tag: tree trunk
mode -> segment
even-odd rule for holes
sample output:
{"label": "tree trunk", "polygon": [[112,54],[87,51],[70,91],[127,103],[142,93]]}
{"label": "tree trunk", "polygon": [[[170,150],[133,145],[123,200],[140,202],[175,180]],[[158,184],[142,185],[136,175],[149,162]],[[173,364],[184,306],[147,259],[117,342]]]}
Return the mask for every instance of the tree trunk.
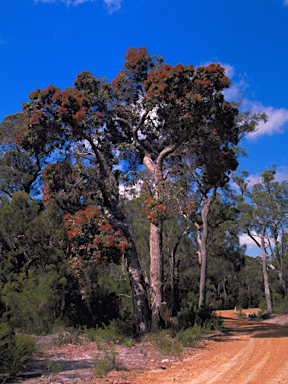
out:
{"label": "tree trunk", "polygon": [[[150,222],[150,234],[149,238],[150,250],[150,295],[151,317],[151,331],[154,332],[158,331],[161,327],[161,320],[160,311],[162,304],[163,295],[163,259],[162,248],[163,226],[163,219],[155,217],[155,222]],[[159,156],[157,161],[155,164],[147,153],[143,160],[143,164],[147,167],[152,179],[154,191],[153,198],[157,205],[161,200],[163,184],[162,163],[161,156]],[[164,307],[167,303],[163,303]]]}
{"label": "tree trunk", "polygon": [[133,239],[129,238],[129,242],[133,246],[125,253],[125,258],[127,266],[128,277],[129,277],[132,295],[132,299],[136,331],[137,335],[141,335],[150,331],[150,314],[144,278],[135,245]]}
{"label": "tree trunk", "polygon": [[206,303],[206,284],[207,264],[207,255],[205,242],[207,238],[205,240],[205,235],[202,234],[202,239],[200,249],[201,258],[200,273],[199,294],[199,300],[198,307],[200,311],[204,310]]}
{"label": "tree trunk", "polygon": [[280,250],[281,247],[279,243],[278,235],[278,231],[277,229],[279,224],[278,220],[277,224],[272,233],[273,238],[274,242],[274,249],[271,243],[269,238],[268,237],[270,252],[271,250],[271,254],[276,262],[277,266],[277,271],[279,279],[279,282],[282,292],[281,291],[283,298],[286,296],[287,292],[286,284],[284,279],[283,276],[283,256],[285,253],[284,249]]}
{"label": "tree trunk", "polygon": [[[276,260],[277,268],[277,272],[281,289],[283,298],[286,296],[287,292],[286,284],[284,279],[283,276],[283,257],[279,250],[276,250],[274,253],[274,257]],[[276,242],[274,239],[276,246],[280,246]]]}
{"label": "tree trunk", "polygon": [[287,290],[284,278],[283,277],[283,273],[281,269],[279,269],[278,272],[279,280],[282,291],[282,295],[284,299],[286,295],[287,294]]}
{"label": "tree trunk", "polygon": [[150,239],[149,237],[150,245],[150,290],[151,312],[151,331],[156,332],[160,327],[160,315],[159,311],[163,296],[163,269],[162,246],[162,227],[163,225],[161,221],[158,225],[150,224]]}
{"label": "tree trunk", "polygon": [[201,236],[199,232],[200,227],[196,226],[198,230],[198,236],[197,240],[198,240],[199,248],[198,255],[199,253],[200,271],[199,295],[199,300],[198,307],[200,311],[204,310],[206,305],[206,285],[207,265],[208,229],[208,218],[210,207],[216,196],[216,188],[214,188],[212,193],[210,197],[205,199],[203,205],[201,212],[202,223]]}
{"label": "tree trunk", "polygon": [[267,255],[265,247],[265,227],[264,224],[261,230],[261,250],[262,264],[263,272],[264,288],[266,301],[267,311],[268,313],[272,313],[272,306],[271,295],[270,291],[268,274],[267,265]]}
{"label": "tree trunk", "polygon": [[179,265],[179,260],[177,263],[176,260],[176,256],[177,250],[183,235],[187,233],[187,231],[184,231],[178,239],[171,252],[169,256],[170,277],[170,281],[171,295],[172,302],[171,315],[175,317],[180,308],[179,307],[180,302],[179,297],[179,279],[177,271],[177,269]]}
{"label": "tree trunk", "polygon": [[136,333],[140,335],[150,331],[150,314],[146,289],[143,273],[139,260],[135,244],[128,227],[123,209],[119,202],[119,190],[117,181],[111,167],[107,163],[103,154],[99,152],[92,141],[91,144],[97,159],[100,166],[101,174],[100,187],[105,208],[105,215],[112,224],[113,227],[118,229],[126,238],[131,245],[131,248],[126,250],[125,257],[131,289],[133,307],[135,323]]}

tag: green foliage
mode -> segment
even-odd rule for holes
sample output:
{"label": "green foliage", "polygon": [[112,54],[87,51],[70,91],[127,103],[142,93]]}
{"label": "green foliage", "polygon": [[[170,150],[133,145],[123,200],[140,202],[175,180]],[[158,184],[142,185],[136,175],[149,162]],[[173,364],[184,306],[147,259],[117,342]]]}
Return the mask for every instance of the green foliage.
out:
{"label": "green foliage", "polygon": [[[279,281],[277,291],[281,291],[283,297],[286,293],[286,283],[283,274],[285,275],[284,268],[286,250],[285,241],[285,237],[287,224],[288,202],[288,182],[285,180],[280,182],[276,181],[276,166],[272,164],[272,169],[265,170],[261,175],[261,181],[250,185],[246,179],[248,175],[246,171],[240,175],[236,175],[234,179],[240,188],[243,199],[239,199],[239,203],[237,208],[241,211],[241,221],[243,232],[246,232],[259,248],[261,255],[263,268],[259,265],[263,272],[264,287],[267,311],[271,313],[272,309],[271,290],[275,289],[275,284],[271,284],[271,279],[273,279],[273,268],[277,271]],[[271,269],[267,267],[273,262]]]}
{"label": "green foliage", "polygon": [[167,330],[163,330],[153,334],[149,335],[149,339],[152,340],[155,345],[160,351],[162,354],[167,355],[175,355],[181,353],[183,349],[183,345],[172,333]]}
{"label": "green foliage", "polygon": [[5,324],[1,324],[0,329],[1,344],[0,347],[0,363],[3,367],[10,377],[15,377],[21,371],[27,369],[34,353],[37,349],[35,341],[31,336],[20,334],[15,335],[10,329],[10,332]]}
{"label": "green foliage", "polygon": [[96,355],[93,362],[94,368],[94,375],[97,377],[103,377],[107,375],[111,370],[115,370],[119,369],[119,365],[116,359],[117,354],[118,354],[114,347],[100,351],[97,355]]}
{"label": "green foliage", "polygon": [[67,344],[78,344],[79,342],[79,338],[83,332],[82,331],[79,327],[77,328],[68,328],[59,332],[53,339],[53,342],[55,346],[60,347]]}
{"label": "green foliage", "polygon": [[198,306],[194,303],[182,309],[179,313],[177,318],[178,320],[178,329],[183,330],[193,328],[195,325],[200,327],[204,332],[206,329],[213,330],[217,330],[221,329],[222,325],[222,320],[215,316],[211,308],[206,308],[205,310],[199,311]]}
{"label": "green foliage", "polygon": [[50,382],[53,382],[54,380],[59,374],[63,369],[63,363],[55,361],[49,360],[48,360],[46,364],[46,366],[48,373],[48,377]]}
{"label": "green foliage", "polygon": [[0,323],[0,361],[2,361],[2,356],[3,358],[5,354],[12,337],[14,337],[14,335],[10,327],[7,323]]}
{"label": "green foliage", "polygon": [[101,341],[111,344],[122,344],[129,345],[133,344],[132,339],[134,335],[133,328],[128,326],[125,322],[115,319],[110,321],[109,325],[102,324],[102,326],[98,326],[93,329],[85,328],[85,333],[89,340],[98,342]]}
{"label": "green foliage", "polygon": [[191,348],[196,346],[201,340],[204,333],[208,333],[211,329],[207,324],[204,328],[199,325],[200,324],[195,324],[193,327],[182,330],[177,333],[177,337],[184,347],[188,347]]}
{"label": "green foliage", "polygon": [[57,282],[58,278],[56,274],[52,272],[38,276],[31,270],[27,275],[23,273],[19,274],[17,281],[9,282],[4,285],[2,293],[2,299],[5,304],[6,309],[5,316],[9,318],[9,322],[13,328],[16,328],[28,333],[41,334],[49,332],[55,320],[55,290],[57,286]]}
{"label": "green foliage", "polygon": [[19,143],[21,141],[22,133],[26,128],[25,115],[22,113],[16,113],[16,114],[6,116],[0,126],[0,141],[1,145],[0,154],[0,193],[10,197],[12,196],[14,192],[25,191],[26,193],[35,192],[36,188],[37,180],[41,171],[43,155],[34,152],[31,147],[24,150]]}
{"label": "green foliage", "polygon": [[281,295],[277,294],[273,294],[273,298],[272,296],[273,302],[273,312],[277,314],[288,314],[288,296],[285,296],[284,299]]}

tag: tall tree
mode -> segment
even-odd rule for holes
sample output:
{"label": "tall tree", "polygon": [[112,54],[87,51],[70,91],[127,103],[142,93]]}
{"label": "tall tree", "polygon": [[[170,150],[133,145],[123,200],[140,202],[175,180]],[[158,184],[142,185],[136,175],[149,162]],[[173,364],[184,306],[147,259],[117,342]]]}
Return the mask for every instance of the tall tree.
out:
{"label": "tall tree", "polygon": [[201,168],[202,172],[201,178],[206,196],[226,179],[228,171],[237,167],[235,148],[242,133],[252,127],[246,121],[237,119],[238,109],[224,99],[223,90],[231,85],[223,69],[218,63],[195,69],[192,65],[184,66],[179,64],[174,67],[163,63],[163,58],[150,56],[145,48],[132,48],[127,51],[124,67],[110,85],[103,79],[94,78],[88,71],[80,74],[75,82],[75,88],[69,88],[63,91],[51,86],[42,91],[38,90],[30,95],[31,101],[24,106],[24,110],[28,117],[29,126],[23,141],[28,148],[33,147],[36,153],[55,153],[59,149],[79,157],[93,165],[97,173],[98,185],[106,217],[114,228],[118,228],[127,238],[132,247],[125,253],[132,286],[137,321],[139,329],[145,331],[148,327],[148,312],[142,275],[134,244],[126,225],[119,199],[118,183],[114,170],[117,162],[121,159],[128,161],[134,171],[141,165],[145,166],[149,174],[150,200],[150,278],[151,328],[154,332],[160,325],[160,309],[163,299],[163,263],[162,240],[163,223],[169,213],[164,201],[174,179],[169,176],[173,164],[179,160],[192,159],[195,169]]}
{"label": "tall tree", "polygon": [[[238,143],[242,133],[251,129],[252,125],[247,124],[247,120],[237,120],[238,110],[225,100],[222,91],[231,84],[220,65],[213,64],[195,69],[192,65],[184,66],[180,64],[174,67],[163,63],[161,58],[150,57],[144,48],[127,50],[125,70],[120,72],[112,86],[115,104],[112,108],[112,117],[132,139],[132,143],[139,154],[140,163],[145,165],[150,175],[151,206],[150,225],[150,288],[152,319],[152,330],[158,329],[160,320],[159,309],[162,301],[163,273],[162,236],[163,224],[168,212],[164,202],[173,179],[170,175],[173,163],[181,161],[183,165],[188,158],[193,164],[194,169],[201,169],[200,179],[197,179],[202,188],[205,204],[203,204],[203,222],[206,223],[208,211],[215,194],[217,186],[222,184],[230,170],[235,170],[237,166],[236,155],[233,149]],[[205,254],[202,261],[202,281],[206,280]],[[201,253],[205,252],[205,240],[207,229],[204,225]],[[206,301],[204,295],[200,306],[202,307]]]}
{"label": "tall tree", "polygon": [[283,278],[283,256],[280,245],[281,239],[286,230],[288,210],[288,185],[287,181],[279,182],[275,180],[276,171],[275,167],[269,170],[265,170],[261,175],[261,181],[253,184],[249,183],[248,173],[243,170],[242,175],[236,175],[234,178],[238,185],[242,194],[239,198],[240,202],[239,207],[242,213],[242,224],[247,234],[261,250],[262,266],[267,312],[272,313],[272,304],[268,270],[268,263],[273,261],[273,257],[276,264],[280,282],[284,296],[286,291],[286,287]]}

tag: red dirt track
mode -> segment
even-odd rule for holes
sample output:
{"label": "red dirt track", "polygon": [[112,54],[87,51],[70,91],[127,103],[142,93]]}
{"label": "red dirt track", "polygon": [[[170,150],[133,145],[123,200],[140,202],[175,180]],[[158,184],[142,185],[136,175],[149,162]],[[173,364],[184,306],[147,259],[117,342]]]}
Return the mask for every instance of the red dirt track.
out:
{"label": "red dirt track", "polygon": [[[131,375],[126,376],[126,383],[145,384],[173,384],[177,383],[194,384],[267,384],[288,384],[288,326],[271,323],[255,322],[244,320],[240,320],[235,316],[234,311],[221,311],[221,315],[225,318],[223,333],[204,342],[202,348],[192,351],[190,356],[183,361],[171,366],[164,370],[157,370],[146,372],[138,377]],[[109,381],[117,384],[117,376],[113,376],[116,381]],[[125,382],[118,376],[119,382]],[[251,313],[252,309],[243,312]]]}

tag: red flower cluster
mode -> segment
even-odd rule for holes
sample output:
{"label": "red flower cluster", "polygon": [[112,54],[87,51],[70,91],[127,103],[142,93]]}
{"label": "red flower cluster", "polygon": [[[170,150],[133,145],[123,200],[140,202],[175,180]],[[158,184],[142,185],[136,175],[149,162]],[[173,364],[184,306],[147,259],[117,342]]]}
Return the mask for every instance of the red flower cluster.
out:
{"label": "red flower cluster", "polygon": [[100,258],[104,260],[117,258],[117,253],[119,254],[118,259],[131,245],[126,241],[125,237],[121,236],[120,231],[115,231],[110,224],[105,220],[98,206],[90,206],[85,209],[77,212],[73,215],[68,214],[63,217],[64,225],[67,230],[67,234],[69,241],[73,244],[72,249],[73,257],[81,259],[81,263],[85,263],[97,260]]}
{"label": "red flower cluster", "polygon": [[147,199],[145,201],[146,205],[147,203],[146,212],[150,214],[148,214],[147,219],[151,222],[156,225],[161,220],[165,220],[169,218],[170,217],[170,213],[167,207],[162,203],[157,202],[156,200],[151,197]]}

